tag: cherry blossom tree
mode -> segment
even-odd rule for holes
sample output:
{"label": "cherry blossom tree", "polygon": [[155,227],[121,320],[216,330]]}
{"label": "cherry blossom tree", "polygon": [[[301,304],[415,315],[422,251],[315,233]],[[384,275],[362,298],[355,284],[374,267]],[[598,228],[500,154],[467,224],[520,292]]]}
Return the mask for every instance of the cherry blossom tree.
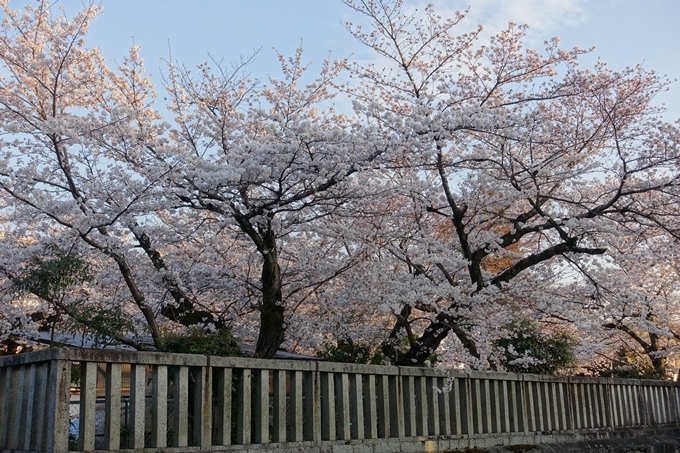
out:
{"label": "cherry blossom tree", "polygon": [[[260,81],[248,75],[250,57],[230,66],[216,60],[192,70],[169,60],[164,82],[171,118],[164,118],[155,107],[158,98],[136,46],[118,65],[108,65],[98,49],[86,47],[83,38],[100,8],[91,4],[71,19],[52,15],[46,1],[21,13],[7,8],[0,33],[0,127],[3,137],[0,165],[0,273],[3,279],[0,328],[5,335],[66,319],[141,350],[160,346],[163,330],[199,325],[209,329],[230,329],[243,338],[257,339],[256,356],[270,358],[283,343],[307,351],[328,340],[378,345],[395,365],[422,365],[431,355],[455,351],[458,361],[475,368],[498,367],[500,327],[527,318],[559,331],[594,326],[593,341],[611,331],[646,355],[656,368],[676,352],[677,257],[669,251],[679,236],[677,219],[680,143],[678,126],[662,122],[654,100],[669,82],[641,65],[612,72],[603,61],[585,70],[578,65],[584,49],[562,49],[556,37],[539,50],[524,48],[525,27],[513,24],[482,45],[479,31],[456,33],[464,14],[442,19],[432,7],[407,15],[400,0],[345,0],[363,25],[346,24],[353,37],[375,53],[373,65],[326,60],[312,77],[300,48],[290,59],[280,55],[281,76]],[[335,111],[337,97],[353,101],[354,112]]]}
{"label": "cherry blossom tree", "polygon": [[561,316],[570,318],[575,324],[590,327],[591,336],[600,337],[592,342],[591,353],[606,358],[608,367],[614,364],[614,369],[632,366],[629,360],[643,370],[647,368],[654,377],[665,377],[669,371],[669,364],[675,361],[680,345],[680,321],[678,317],[680,298],[680,280],[677,241],[657,229],[638,230],[618,237],[608,247],[610,254],[605,261],[591,263],[581,269],[587,278],[573,284],[573,295],[571,301],[565,303]]}
{"label": "cherry blossom tree", "polygon": [[301,47],[291,59],[279,55],[283,77],[280,81],[270,77],[267,84],[257,85],[242,74],[247,61],[233,67],[202,65],[196,77],[183,67],[170,63],[167,87],[172,99],[171,107],[177,126],[171,133],[184,163],[174,193],[187,207],[217,216],[223,223],[225,233],[237,235],[251,244],[261,257],[260,281],[250,283],[262,295],[256,306],[260,313],[260,326],[255,356],[271,358],[284,341],[285,311],[297,305],[291,298],[292,291],[284,298],[286,279],[301,275],[299,264],[307,265],[294,255],[306,255],[319,267],[308,273],[302,287],[315,289],[347,268],[355,259],[354,253],[345,254],[335,267],[323,269],[323,260],[313,258],[304,248],[327,242],[334,248],[337,240],[327,240],[309,224],[322,222],[341,208],[345,201],[363,195],[357,174],[383,150],[361,138],[363,133],[346,115],[334,112],[331,102],[336,93],[336,78],[345,65],[344,61],[325,61],[318,77],[307,84],[302,83],[306,68]]}
{"label": "cherry blossom tree", "polygon": [[[652,103],[655,95],[666,88],[668,81],[638,65],[616,73],[600,62],[590,69],[579,69],[577,60],[584,50],[561,50],[557,37],[547,43],[543,52],[523,48],[524,27],[513,24],[484,45],[477,45],[478,32],[455,35],[455,28],[465,15],[449,19],[439,17],[429,5],[421,15],[403,13],[401,1],[347,0],[346,4],[369,20],[370,28],[347,24],[355,38],[375,51],[382,65],[353,66],[353,75],[359,82],[352,93],[366,122],[376,126],[390,144],[391,165],[408,168],[429,187],[413,189],[412,196],[424,247],[410,249],[401,256],[432,288],[418,301],[410,301],[396,312],[395,331],[405,330],[411,343],[407,353],[391,358],[399,365],[420,365],[452,331],[479,366],[488,366],[484,344],[499,321],[498,316],[522,307],[522,301],[541,299],[542,278],[559,261],[579,261],[608,253],[611,235],[632,225],[660,224],[671,230],[676,218],[664,208],[677,201],[679,146],[677,128],[661,122]],[[430,317],[427,327],[414,333],[409,316],[413,308]],[[450,234],[441,236],[442,222]]]}
{"label": "cherry blossom tree", "polygon": [[[0,165],[0,187],[9,217],[3,248],[3,274],[9,280],[21,279],[29,263],[46,250],[59,250],[58,255],[96,263],[108,284],[125,287],[125,291],[108,289],[119,297],[111,307],[130,304],[125,310],[139,316],[147,333],[158,346],[161,334],[158,312],[163,293],[177,294],[177,285],[166,276],[156,278],[163,267],[152,250],[142,222],[157,208],[159,185],[172,167],[156,150],[163,146],[164,127],[159,114],[151,107],[155,94],[135,46],[114,70],[109,69],[98,49],[85,47],[83,38],[100,8],[91,4],[70,20],[64,15],[52,16],[47,2],[39,2],[37,7],[26,7],[25,12],[13,11],[4,3],[4,18],[1,31],[0,54],[3,70],[0,86],[0,127],[5,137]],[[139,348],[150,347],[121,335],[118,340]],[[144,261],[134,247],[144,248],[151,261]],[[164,161],[166,166],[149,165],[151,161]],[[82,318],[74,308],[70,315]],[[22,247],[33,242],[41,246]],[[143,165],[151,170],[139,171]]]}
{"label": "cherry blossom tree", "polygon": [[[83,37],[100,8],[90,5],[70,21],[65,16],[53,17],[45,1],[21,14],[5,7],[2,61],[10,76],[2,80],[3,130],[13,138],[5,144],[0,184],[11,218],[4,246],[19,258],[2,266],[8,282],[29,282],[30,263],[48,248],[59,248],[58,255],[95,262],[108,284],[115,284],[116,274],[127,291],[111,291],[134,304],[157,348],[160,341],[162,325],[169,320],[184,325],[205,324],[253,331],[247,321],[255,308],[261,317],[256,355],[271,358],[284,340],[284,305],[294,309],[326,282],[353,265],[357,258],[336,242],[305,225],[323,220],[342,207],[343,200],[362,195],[355,176],[381,149],[362,145],[361,133],[347,116],[333,112],[334,80],[345,62],[324,63],[318,79],[305,86],[300,85],[304,70],[301,48],[291,60],[281,59],[283,78],[261,86],[240,77],[242,65],[229,72],[219,65],[214,72],[205,64],[196,79],[184,68],[170,64],[166,86],[177,126],[170,130],[153,106],[156,96],[136,46],[116,69],[109,69],[98,49],[86,48]],[[85,319],[61,301],[57,307],[73,318]],[[18,246],[25,237],[41,245],[30,250]],[[256,250],[262,260],[259,274],[252,271],[257,265],[251,251]],[[314,272],[308,272],[308,259],[318,264]],[[48,293],[33,290],[33,295],[43,298]],[[335,257],[335,261],[319,259],[319,255]],[[118,340],[131,344],[121,333]],[[226,283],[216,279],[226,274]]]}

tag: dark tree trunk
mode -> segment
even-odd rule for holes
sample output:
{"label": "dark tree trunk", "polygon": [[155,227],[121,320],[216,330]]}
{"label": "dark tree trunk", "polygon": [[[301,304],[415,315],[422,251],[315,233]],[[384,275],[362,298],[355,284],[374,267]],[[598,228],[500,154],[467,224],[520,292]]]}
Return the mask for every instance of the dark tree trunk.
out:
{"label": "dark tree trunk", "polygon": [[666,358],[664,357],[653,357],[651,360],[655,373],[660,377],[665,375],[667,370],[666,369]]}
{"label": "dark tree trunk", "polygon": [[278,260],[278,253],[275,234],[271,226],[271,219],[265,224],[259,224],[256,229],[249,217],[234,208],[233,215],[242,230],[248,235],[256,246],[263,259],[261,284],[262,300],[260,307],[260,327],[254,357],[263,358],[273,358],[283,342],[285,333],[284,322],[284,309],[282,301],[282,291],[281,272]]}
{"label": "dark tree trunk", "polygon": [[435,319],[425,330],[422,336],[416,340],[411,342],[409,350],[397,360],[395,364],[399,366],[422,366],[425,362],[437,349],[442,340],[447,336],[451,329],[446,319],[446,315],[440,314]]}
{"label": "dark tree trunk", "polygon": [[611,323],[603,324],[604,328],[621,330],[626,333],[642,347],[649,358],[656,375],[660,378],[664,378],[666,376],[667,368],[667,360],[665,356],[659,354],[666,352],[660,342],[661,338],[658,334],[649,333],[649,342],[645,341],[643,337],[620,321],[617,323]]}
{"label": "dark tree trunk", "polygon": [[667,369],[666,368],[667,362],[666,357],[658,354],[663,352],[663,348],[660,343],[660,337],[656,334],[650,333],[650,347],[648,353],[650,359],[656,375],[660,378],[662,378],[666,376]]}
{"label": "dark tree trunk", "polygon": [[281,280],[281,273],[278,258],[275,234],[269,229],[262,236],[265,247],[259,251],[263,256],[262,279],[262,295],[260,328],[254,357],[265,358],[273,358],[283,342],[285,333],[284,324],[284,308],[282,303]]}
{"label": "dark tree trunk", "polygon": [[408,319],[413,308],[409,305],[404,305],[391,332],[388,340],[382,343],[381,348],[382,353],[393,363],[395,364],[400,360],[399,342],[400,340],[399,335],[402,329],[409,329]]}
{"label": "dark tree trunk", "polygon": [[449,332],[453,332],[470,354],[478,360],[481,356],[477,348],[474,340],[470,337],[462,326],[452,317],[441,312],[430,324],[424,331],[422,336],[416,340],[411,342],[410,347],[407,353],[398,358],[394,363],[399,366],[422,366],[429,357],[436,352],[441,342],[445,339]]}
{"label": "dark tree trunk", "polygon": [[152,309],[147,305],[143,294],[137,285],[130,268],[124,257],[113,253],[110,254],[117,264],[135,303],[138,306],[144,317],[150,330],[153,341],[156,348],[161,347],[161,338],[160,329]]}

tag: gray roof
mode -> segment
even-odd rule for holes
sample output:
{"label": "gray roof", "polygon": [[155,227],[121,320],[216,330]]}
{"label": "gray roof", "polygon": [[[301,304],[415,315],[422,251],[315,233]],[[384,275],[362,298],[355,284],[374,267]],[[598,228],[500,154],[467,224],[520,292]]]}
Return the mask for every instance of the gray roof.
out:
{"label": "gray roof", "polygon": [[[129,346],[120,344],[102,344],[96,341],[95,336],[87,334],[54,333],[54,343],[61,345],[80,348],[95,349],[112,349],[135,350]],[[294,353],[279,349],[273,359],[300,360],[325,361],[325,359],[308,355]],[[50,344],[52,340],[50,332],[39,332],[39,337],[30,339],[43,344]],[[250,356],[254,355],[255,349],[254,345],[239,341],[238,343],[242,352]],[[142,338],[142,340],[151,344],[153,339],[149,338]]]}

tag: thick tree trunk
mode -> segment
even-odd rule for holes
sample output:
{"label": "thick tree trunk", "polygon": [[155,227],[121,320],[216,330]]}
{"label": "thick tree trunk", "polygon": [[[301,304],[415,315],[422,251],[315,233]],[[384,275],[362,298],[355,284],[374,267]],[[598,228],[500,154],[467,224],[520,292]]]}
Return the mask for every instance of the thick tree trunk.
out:
{"label": "thick tree trunk", "polygon": [[283,342],[285,333],[284,324],[284,308],[282,303],[281,280],[281,273],[278,258],[275,234],[269,229],[263,236],[264,248],[260,250],[263,257],[262,278],[262,296],[260,328],[254,357],[265,358],[273,358]]}
{"label": "thick tree trunk", "polygon": [[649,333],[649,342],[645,341],[643,337],[620,321],[617,323],[609,323],[603,324],[603,327],[609,329],[616,329],[626,333],[642,347],[649,358],[656,375],[661,378],[666,376],[667,368],[667,358],[660,354],[666,351],[660,343],[661,337],[657,334]]}
{"label": "thick tree trunk", "polygon": [[426,328],[421,337],[416,340],[411,342],[409,350],[397,360],[395,364],[399,366],[422,366],[425,362],[437,349],[442,340],[446,337],[451,330],[450,326],[444,314],[439,314],[431,324]]}
{"label": "thick tree trunk", "polygon": [[409,329],[408,319],[413,308],[409,305],[404,305],[391,332],[388,340],[382,343],[381,348],[382,353],[393,363],[395,364],[399,361],[400,357],[399,345],[400,339],[400,333],[402,329]]}
{"label": "thick tree trunk", "polygon": [[254,356],[260,358],[273,358],[275,354],[283,342],[285,333],[284,322],[284,309],[282,301],[281,283],[281,272],[278,260],[278,254],[275,234],[271,227],[271,219],[265,224],[259,224],[256,229],[251,222],[250,218],[234,208],[233,215],[242,230],[249,236],[256,246],[263,259],[262,276],[261,280],[262,288],[262,302],[260,308],[260,327]]}
{"label": "thick tree trunk", "polygon": [[408,352],[397,359],[394,363],[399,366],[422,366],[427,359],[436,352],[441,342],[445,339],[449,332],[453,332],[462,344],[472,356],[478,359],[481,357],[475,342],[459,324],[451,316],[441,313],[430,324],[424,331],[421,337],[411,343]]}
{"label": "thick tree trunk", "polygon": [[651,361],[656,375],[660,378],[665,377],[667,370],[666,368],[667,364],[667,360],[665,356],[658,354],[663,352],[663,348],[660,343],[660,336],[656,334],[650,333],[650,347],[648,351],[648,355]]}
{"label": "thick tree trunk", "polygon": [[664,357],[653,357],[651,360],[655,373],[660,377],[665,375],[667,371],[666,368],[666,358]]}

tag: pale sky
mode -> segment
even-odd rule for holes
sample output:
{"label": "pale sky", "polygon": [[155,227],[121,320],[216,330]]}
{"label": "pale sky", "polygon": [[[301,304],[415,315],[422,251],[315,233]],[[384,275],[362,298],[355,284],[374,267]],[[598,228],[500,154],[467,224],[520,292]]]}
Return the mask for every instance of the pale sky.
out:
{"label": "pale sky", "polygon": [[[291,55],[301,42],[306,50],[305,58],[317,62],[312,68],[318,68],[330,49],[333,57],[367,58],[366,50],[350,36],[342,24],[348,20],[357,21],[358,16],[338,0],[101,0],[105,13],[94,21],[86,40],[89,44],[101,47],[106,58],[120,61],[133,41],[140,47],[148,69],[160,85],[160,72],[164,65],[158,58],[168,56],[168,41],[172,50],[173,59],[191,66],[207,60],[209,54],[226,62],[237,60],[239,56],[251,54],[253,49],[262,49],[251,69],[253,77],[266,77],[266,73],[279,74],[274,47],[283,54]],[[480,22],[488,33],[504,28],[509,21],[528,24],[530,28],[530,44],[539,48],[544,40],[556,35],[560,36],[564,47],[596,48],[590,60],[599,57],[615,70],[640,63],[672,79],[680,79],[680,24],[680,0],[433,0],[436,10],[443,15],[470,7],[470,12],[462,28],[471,28]],[[673,121],[680,118],[680,81],[658,99],[670,109],[665,118]],[[63,6],[69,16],[82,7],[82,0],[61,0],[55,3]],[[404,0],[408,8],[423,7],[426,1]],[[31,0],[10,0],[10,6],[17,9]]]}

